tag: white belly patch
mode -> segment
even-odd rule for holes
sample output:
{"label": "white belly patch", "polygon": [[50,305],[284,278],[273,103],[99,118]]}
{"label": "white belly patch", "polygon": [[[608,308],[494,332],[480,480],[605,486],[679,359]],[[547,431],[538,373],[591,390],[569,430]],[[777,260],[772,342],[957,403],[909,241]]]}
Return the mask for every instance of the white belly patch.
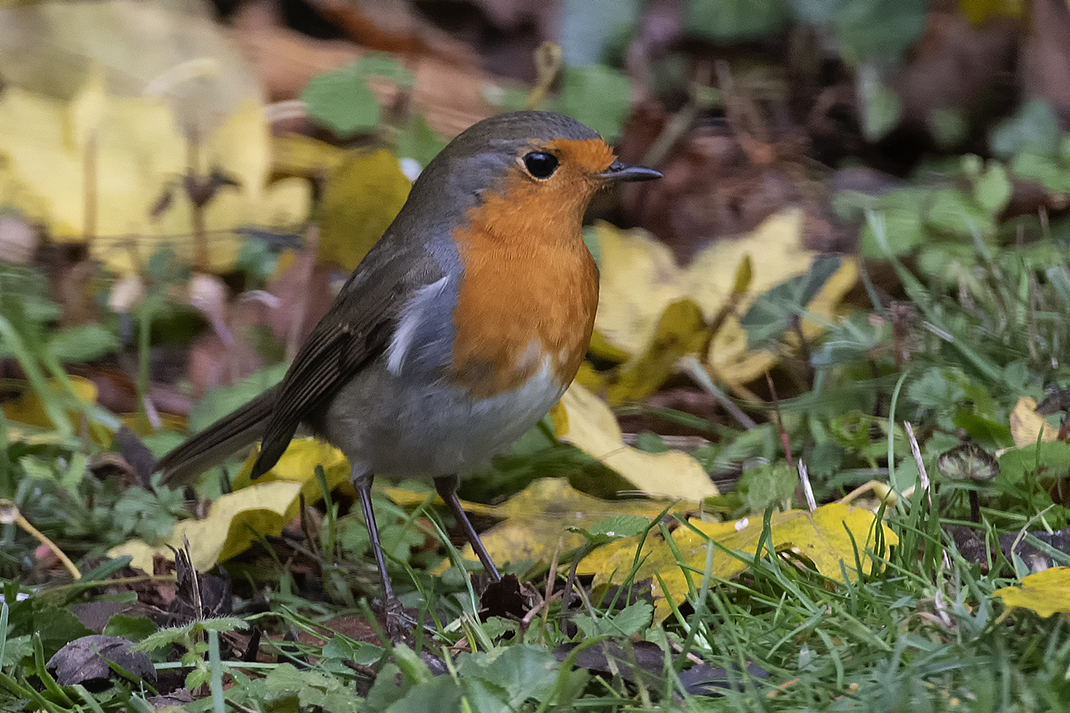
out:
{"label": "white belly patch", "polygon": [[551,373],[549,359],[544,360],[541,369],[520,388],[484,399],[473,400],[464,390],[439,381],[420,384],[420,380],[393,373],[387,366],[387,359],[381,359],[352,380],[329,406],[324,428],[327,440],[343,451],[355,468],[363,467],[375,475],[393,478],[432,477],[455,474],[463,476],[487,464],[490,457],[506,448],[541,419],[558,400],[567,386],[559,383]]}

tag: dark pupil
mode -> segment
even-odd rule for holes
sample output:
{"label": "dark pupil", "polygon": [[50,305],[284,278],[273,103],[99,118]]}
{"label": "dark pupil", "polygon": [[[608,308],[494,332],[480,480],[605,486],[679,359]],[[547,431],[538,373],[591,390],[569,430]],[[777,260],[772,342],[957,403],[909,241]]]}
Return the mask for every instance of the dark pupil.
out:
{"label": "dark pupil", "polygon": [[528,171],[536,178],[545,179],[552,175],[558,166],[558,159],[551,154],[540,152],[533,152],[528,154],[524,158],[524,163]]}

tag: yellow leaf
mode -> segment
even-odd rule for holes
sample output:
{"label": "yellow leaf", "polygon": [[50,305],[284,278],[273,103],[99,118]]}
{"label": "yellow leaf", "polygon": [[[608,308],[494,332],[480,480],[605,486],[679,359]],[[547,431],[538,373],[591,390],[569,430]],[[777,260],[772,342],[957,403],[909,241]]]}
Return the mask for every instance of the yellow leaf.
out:
{"label": "yellow leaf", "polygon": [[144,413],[126,413],[119,415],[121,422],[139,436],[150,436],[159,430],[172,431],[178,433],[187,430],[188,425],[186,417],[163,413],[157,413],[158,425],[152,424]]}
{"label": "yellow leaf", "polygon": [[1049,617],[1056,613],[1066,614],[1070,613],[1070,568],[1061,566],[1050,568],[1038,573],[1028,575],[1022,579],[1020,587],[1013,586],[1000,589],[994,592],[994,596],[1001,598],[1008,607],[1031,609],[1042,617]]}
{"label": "yellow leaf", "polygon": [[153,556],[158,555],[172,561],[174,555],[166,545],[178,548],[188,538],[193,566],[200,571],[204,571],[243,552],[260,536],[278,536],[289,521],[298,515],[300,483],[279,481],[259,484],[222,496],[212,503],[208,516],[203,520],[186,520],[177,524],[172,535],[159,546],[152,546],[141,540],[133,540],[113,548],[107,553],[111,558],[127,555],[134,557],[131,565],[151,573]]}
{"label": "yellow leaf", "polygon": [[979,26],[986,24],[1004,17],[1018,19],[1022,17],[1025,4],[1024,0],[958,0],[958,6],[964,16],[973,24]]}
{"label": "yellow leaf", "polygon": [[[566,530],[571,526],[585,529],[613,515],[635,515],[650,519],[659,515],[669,503],[649,500],[611,501],[602,500],[573,489],[566,479],[542,479],[533,482],[523,491],[501,505],[493,506],[464,502],[464,510],[503,519],[500,523],[481,534],[481,540],[496,563],[531,561],[544,564],[550,561],[560,541],[562,554],[584,545],[586,541],[583,535]],[[423,502],[425,496],[388,488],[387,494],[402,505]],[[470,545],[461,550],[465,560],[476,560]],[[441,574],[450,564],[447,559],[436,571]],[[683,512],[685,506],[675,506],[671,512]]]}
{"label": "yellow leaf", "polygon": [[99,64],[93,63],[90,68],[86,83],[70,103],[68,116],[71,129],[71,147],[80,151],[84,149],[90,138],[95,135],[102,119],[106,103],[105,80],[103,69]]}
{"label": "yellow leaf", "polygon": [[[173,246],[181,259],[190,260],[194,254],[191,204],[174,180],[186,172],[190,144],[176,123],[174,112],[160,97],[121,97],[102,95],[93,78],[70,103],[9,86],[0,96],[0,203],[18,207],[30,218],[47,226],[51,235],[59,240],[82,241],[88,226],[92,228],[91,254],[115,272],[131,272],[136,256],[143,262],[164,243]],[[231,268],[241,246],[238,235],[227,231],[252,224],[268,227],[289,227],[306,216],[310,197],[307,183],[297,178],[268,188],[268,133],[259,102],[247,98],[193,154],[201,159],[204,174],[214,166],[240,182],[240,186],[221,188],[205,208],[204,219],[209,238],[210,266],[218,271]],[[95,139],[92,160],[93,191],[86,189],[88,155],[83,141],[91,132]],[[169,206],[155,217],[151,210],[168,190],[173,192]],[[86,225],[86,204],[91,195],[94,219],[91,227]]]}
{"label": "yellow leaf", "polygon": [[166,544],[178,548],[188,537],[195,567],[204,571],[245,551],[260,536],[278,535],[290,520],[297,516],[302,495],[306,503],[314,503],[322,499],[322,490],[315,476],[317,466],[322,464],[328,488],[332,490],[349,482],[350,466],[339,450],[312,438],[294,439],[276,465],[253,484],[249,477],[256,453],[251,454],[234,482],[235,491],[216,500],[204,520],[189,520],[178,523],[172,535],[157,547],[135,539],[112,549],[113,556],[130,555],[135,558],[131,565],[151,572],[153,555],[161,555],[169,560],[174,558]]}
{"label": "yellow leaf", "polygon": [[238,182],[249,200],[254,204],[259,204],[270,173],[270,135],[264,116],[262,103],[250,97],[243,100],[233,112],[212,133],[203,147],[205,161],[198,171],[205,174],[216,168]]}
{"label": "yellow leaf", "polygon": [[[285,482],[296,483],[301,486],[300,492],[308,503],[318,502],[322,497],[322,490],[315,475],[317,466],[322,466],[329,492],[350,482],[351,468],[346,458],[338,449],[314,438],[299,438],[291,441],[286,450],[275,465],[255,482],[257,484],[269,482]],[[235,491],[251,486],[254,482],[249,478],[258,453],[254,452],[247,459],[241,471],[234,480],[233,487]]]}
{"label": "yellow leaf", "polygon": [[749,291],[751,283],[753,279],[753,265],[750,255],[747,255],[741,260],[736,272],[735,282],[732,288],[732,295],[744,295]]}
{"label": "yellow leaf", "polygon": [[353,270],[390,224],[406,200],[411,184],[402,171],[396,157],[384,149],[349,152],[343,161],[330,172],[324,191],[321,209],[319,261],[333,263],[348,271]]}
{"label": "yellow leaf", "polygon": [[[559,402],[567,415],[566,430],[555,430],[555,435],[564,442],[570,443],[621,475],[642,492],[650,496],[680,499],[693,502],[718,494],[718,490],[700,464],[688,454],[678,451],[671,451],[653,454],[641,451],[623,443],[620,429],[609,407],[599,398],[579,384],[573,383]],[[563,422],[555,419],[555,429]]]}
{"label": "yellow leaf", "polygon": [[684,356],[697,354],[706,342],[707,334],[707,324],[699,307],[692,299],[681,299],[670,304],[661,316],[651,342],[639,358],[622,367],[606,388],[606,397],[611,404],[645,399],[675,373],[678,360]]}
{"label": "yellow leaf", "polygon": [[273,173],[314,178],[326,175],[342,163],[348,152],[331,144],[309,137],[297,135],[273,137],[272,142]]}
{"label": "yellow leaf", "polygon": [[[621,232],[606,222],[595,225],[601,259],[601,287],[596,329],[609,343],[633,355],[643,354],[654,341],[660,318],[671,303],[686,297],[694,301],[707,319],[712,318],[733,295],[740,302],[713,337],[707,358],[716,376],[734,387],[755,379],[776,362],[773,354],[766,352],[749,353],[746,348],[746,335],[735,315],[744,313],[753,297],[790,278],[806,272],[815,253],[806,249],[802,240],[802,211],[790,208],[767,219],[752,232],[737,239],[717,241],[698,254],[687,268],[679,268],[668,248],[640,231]],[[857,280],[857,264],[847,258],[808,308],[812,313],[828,318],[833,316],[840,300]],[[803,332],[810,338],[820,331],[819,326],[804,321]]]}
{"label": "yellow leaf", "polygon": [[1058,429],[1049,424],[1043,415],[1036,413],[1037,402],[1029,397],[1020,397],[1012,411],[1009,417],[1010,431],[1016,447],[1020,448],[1031,446],[1039,441],[1055,441],[1058,436]]}
{"label": "yellow leaf", "polygon": [[611,344],[596,330],[592,334],[591,342],[589,346],[589,353],[600,359],[617,363],[622,363],[628,360],[630,356],[629,353]]}
{"label": "yellow leaf", "polygon": [[[855,576],[855,542],[865,571],[872,572],[873,562],[864,553],[873,546],[876,517],[868,511],[832,502],[812,512],[797,510],[774,514],[771,518],[771,539],[766,543],[777,551],[792,550],[814,563],[818,572],[832,579],[842,581],[844,568],[851,579]],[[726,548],[753,555],[762,532],[763,522],[761,516],[732,522],[709,523],[693,519],[689,523],[694,529],[680,526],[673,534],[673,540],[683,559],[682,566],[689,568],[692,582],[698,586],[705,568],[708,543],[712,540]],[[663,592],[655,577],[654,592],[659,598],[655,606],[655,615],[662,619],[672,610],[665,596],[680,604],[689,593],[687,578],[671,548],[659,536],[647,538],[642,555],[644,559],[635,579],[660,576],[666,588]],[[629,538],[612,543],[597,551],[580,563],[576,572],[595,576],[595,584],[607,581],[616,573],[629,572],[634,559],[638,538]],[[715,548],[711,575],[727,579],[735,576],[748,567],[744,562]],[[880,522],[886,545],[895,545],[899,540],[891,529]]]}
{"label": "yellow leaf", "polygon": [[[50,429],[56,426],[47,411],[45,401],[37,391],[27,390],[22,396],[3,405],[2,409],[5,419],[31,426]],[[97,389],[93,381],[77,376],[69,376],[75,398],[83,404],[88,406],[96,403]],[[70,402],[69,395],[61,383],[53,379],[48,384],[52,392],[50,399]],[[75,409],[69,409],[65,412],[70,422],[79,423],[83,412]]]}

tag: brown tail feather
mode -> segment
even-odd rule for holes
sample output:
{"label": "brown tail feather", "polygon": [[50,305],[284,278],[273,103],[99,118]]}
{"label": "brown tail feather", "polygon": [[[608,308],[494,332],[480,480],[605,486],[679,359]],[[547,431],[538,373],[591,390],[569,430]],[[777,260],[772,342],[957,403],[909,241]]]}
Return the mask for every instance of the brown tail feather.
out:
{"label": "brown tail feather", "polygon": [[157,461],[156,470],[162,473],[161,483],[172,486],[187,484],[204,471],[220,463],[234,453],[253,444],[262,436],[276,399],[277,388],[272,388],[235,411],[225,416],[163,456]]}

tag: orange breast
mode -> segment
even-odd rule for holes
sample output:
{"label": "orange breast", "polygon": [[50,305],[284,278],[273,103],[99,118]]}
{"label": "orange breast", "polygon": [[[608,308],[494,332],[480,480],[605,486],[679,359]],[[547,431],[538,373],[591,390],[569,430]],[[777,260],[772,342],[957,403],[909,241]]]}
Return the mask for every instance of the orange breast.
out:
{"label": "orange breast", "polygon": [[482,204],[471,211],[469,227],[455,235],[464,271],[454,318],[453,382],[480,399],[519,388],[546,365],[562,387],[572,380],[589,346],[598,299],[598,270],[581,237],[582,213],[594,188],[562,182],[562,190],[550,190],[514,175],[500,193],[487,194]]}

